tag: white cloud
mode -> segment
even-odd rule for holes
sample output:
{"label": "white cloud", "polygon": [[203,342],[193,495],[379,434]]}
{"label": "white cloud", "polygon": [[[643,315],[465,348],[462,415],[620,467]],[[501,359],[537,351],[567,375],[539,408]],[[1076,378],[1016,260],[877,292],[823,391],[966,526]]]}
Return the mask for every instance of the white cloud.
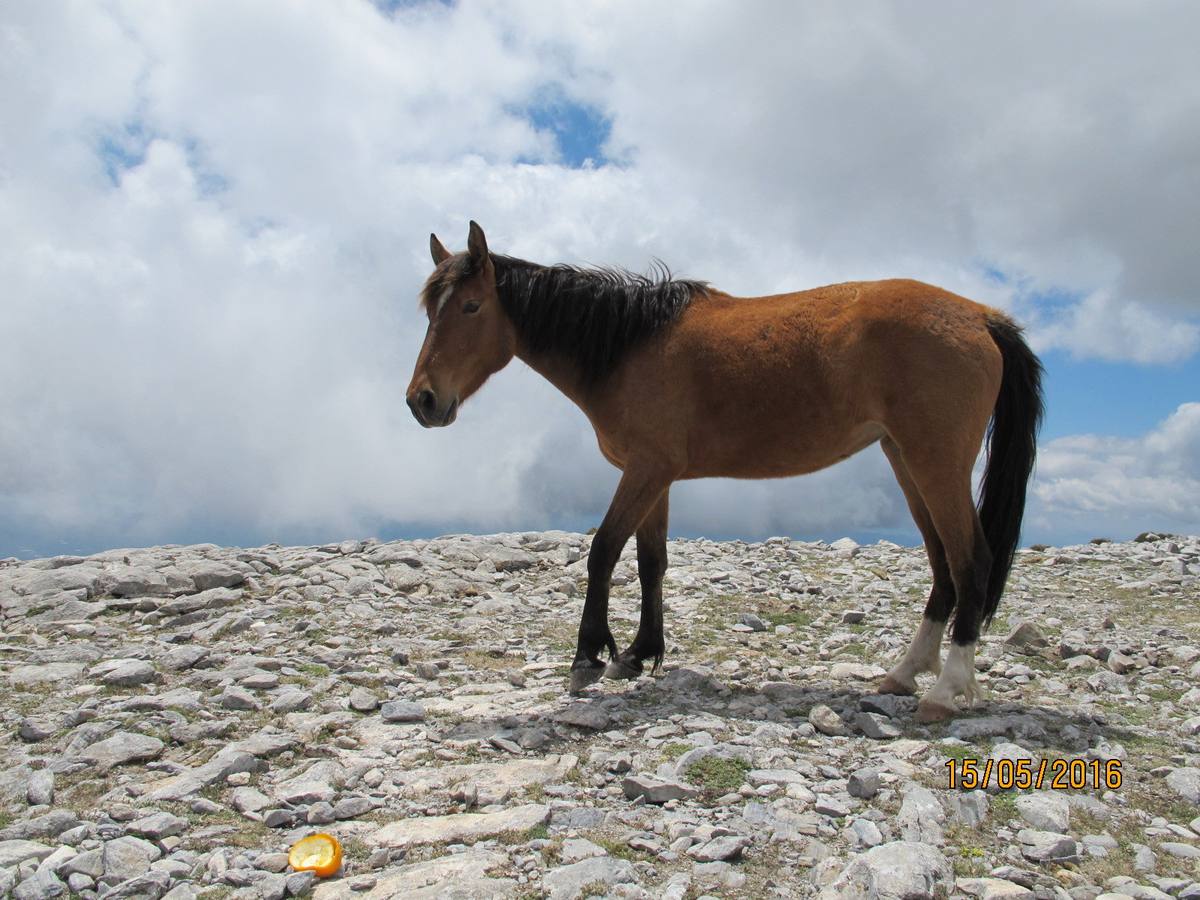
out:
{"label": "white cloud", "polygon": [[[567,17],[546,2],[429,4],[382,14],[366,1],[269,3],[10,5],[0,15],[0,271],[7,352],[0,361],[0,533],[14,549],[62,536],[95,544],[220,536],[240,541],[361,533],[398,522],[420,527],[522,528],[597,521],[614,483],[578,411],[519,365],[497,377],[446,432],[422,432],[409,417],[402,397],[424,326],[414,296],[428,269],[428,230],[461,247],[468,217],[484,223],[494,248],[535,259],[604,262],[642,268],[651,256],[738,293],[764,293],[848,278],[912,275],[1030,315],[1038,341],[1085,356],[1155,362],[1195,353],[1192,197],[1198,192],[1196,64],[1188,41],[1191,5],[1163,4],[1156,14],[1088,4],[1018,14],[926,6],[900,14],[889,4],[772,6],[752,15],[742,7],[620,3],[580,8]],[[912,530],[884,460],[875,451],[825,474],[782,484],[683,484],[673,493],[676,527],[700,533]],[[608,153],[622,164],[581,171],[560,167],[554,136],[536,130],[519,110],[549,89],[594,105],[613,121]],[[1055,320],[1026,300],[1029,284],[1066,288],[1086,298]],[[1021,276],[1007,285],[988,280],[983,263]]]}
{"label": "white cloud", "polygon": [[1048,535],[1070,534],[1080,539],[1101,535],[1126,539],[1143,530],[1171,530],[1189,533],[1200,531],[1200,403],[1185,403],[1155,429],[1135,439],[1085,435],[1066,437],[1047,442],[1040,452],[1027,531]]}

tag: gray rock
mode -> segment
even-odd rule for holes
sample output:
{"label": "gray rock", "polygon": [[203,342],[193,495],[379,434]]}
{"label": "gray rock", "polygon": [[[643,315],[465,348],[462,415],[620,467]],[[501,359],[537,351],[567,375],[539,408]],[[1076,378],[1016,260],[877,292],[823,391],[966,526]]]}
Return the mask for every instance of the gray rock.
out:
{"label": "gray rock", "polygon": [[1021,829],[1017,835],[1021,853],[1028,859],[1035,862],[1070,862],[1079,859],[1080,845],[1068,835],[1032,829]]}
{"label": "gray rock", "polygon": [[31,859],[39,861],[53,853],[53,848],[41,843],[27,840],[2,840],[0,844],[0,868],[16,866],[25,861]]}
{"label": "gray rock", "polygon": [[875,796],[879,789],[880,783],[878,771],[874,769],[866,768],[852,772],[847,781],[847,792],[853,797],[868,800]]}
{"label": "gray rock", "polygon": [[158,900],[166,894],[171,882],[171,876],[167,871],[153,870],[129,879],[116,885],[109,891],[104,894],[104,900]]}
{"label": "gray rock", "polygon": [[399,723],[418,722],[423,720],[425,716],[424,707],[419,703],[402,700],[391,700],[383,703],[380,708],[381,715],[384,721]]}
{"label": "gray rock", "polygon": [[585,886],[596,883],[610,885],[635,883],[637,879],[636,870],[632,863],[627,860],[605,856],[588,859],[553,869],[543,877],[543,886],[551,900],[574,900],[582,895],[582,890]]}
{"label": "gray rock", "polygon": [[901,730],[885,716],[867,712],[860,712],[855,717],[855,726],[869,738],[880,740],[889,740],[901,736]]}
{"label": "gray rock", "polygon": [[208,657],[210,652],[206,647],[195,645],[183,645],[174,647],[159,658],[159,664],[165,669],[172,671],[181,671],[193,668]]}
{"label": "gray rock", "polygon": [[1166,777],[1166,783],[1169,788],[1181,797],[1194,804],[1200,805],[1200,768],[1188,767],[1181,767],[1173,770]]}
{"label": "gray rock", "polygon": [[39,870],[23,881],[15,889],[12,895],[15,900],[43,900],[47,898],[62,897],[68,894],[68,886],[58,878],[52,870]]}
{"label": "gray rock", "polygon": [[166,837],[181,834],[191,826],[188,820],[171,814],[167,812],[157,812],[130,822],[126,827],[127,833],[154,841],[159,841]]}
{"label": "gray rock", "polygon": [[154,759],[161,755],[165,745],[158,738],[133,732],[119,731],[104,740],[94,743],[87,747],[79,754],[80,758],[95,765],[102,773],[117,766]]}
{"label": "gray rock", "polygon": [[286,878],[286,884],[287,892],[289,896],[300,897],[306,896],[311,893],[316,881],[316,875],[310,871],[303,871],[294,873]]}
{"label": "gray rock", "polygon": [[743,852],[749,844],[749,839],[741,835],[729,835],[714,838],[703,844],[689,848],[688,854],[691,858],[700,862],[727,861],[740,859]]}
{"label": "gray rock", "polygon": [[152,843],[132,836],[127,836],[106,842],[103,848],[103,871],[102,880],[109,884],[115,885],[137,877],[148,871],[151,863],[161,856],[159,849]]}
{"label": "gray rock", "polygon": [[27,801],[31,806],[48,805],[53,802],[55,783],[55,775],[50,769],[42,769],[32,773],[28,781],[26,796]]}
{"label": "gray rock", "polygon": [[380,707],[380,701],[377,695],[372,691],[363,687],[355,687],[351,692],[349,696],[349,704],[351,709],[357,711],[367,713],[372,712]]}
{"label": "gray rock", "polygon": [[54,735],[56,728],[47,720],[36,718],[25,718],[18,724],[18,736],[23,742],[34,743],[42,741]]}
{"label": "gray rock", "polygon": [[586,730],[599,731],[608,728],[612,722],[610,714],[597,703],[586,701],[572,703],[554,715],[553,720],[558,723]]}
{"label": "gray rock", "polygon": [[947,794],[947,805],[951,816],[959,823],[968,827],[975,828],[982,824],[988,814],[990,803],[985,791],[976,789],[968,792],[955,791]]}
{"label": "gray rock", "polygon": [[939,801],[932,791],[921,785],[912,783],[904,786],[902,790],[902,802],[897,817],[897,822],[903,840],[939,846],[944,841],[942,826],[945,821],[945,813]]}
{"label": "gray rock", "polygon": [[763,632],[767,630],[767,625],[759,616],[753,613],[746,612],[739,614],[737,623],[748,628],[753,632]]}
{"label": "gray rock", "polygon": [[853,858],[822,893],[822,898],[870,898],[874,900],[911,900],[939,895],[948,896],[954,887],[953,869],[942,854],[934,848],[924,844],[905,841],[895,841],[877,846]]}
{"label": "gray rock", "polygon": [[1016,808],[1021,817],[1034,829],[1051,832],[1064,833],[1068,832],[1070,817],[1070,807],[1067,799],[1060,794],[1049,791],[1040,791],[1034,793],[1018,796],[1015,802]]}
{"label": "gray rock", "polygon": [[699,796],[700,791],[691,785],[672,779],[659,777],[647,774],[627,775],[622,782],[622,787],[626,797],[632,800],[642,796],[648,804],[661,804],[670,800],[687,799]]}
{"label": "gray rock", "polygon": [[244,711],[252,711],[260,709],[260,705],[256,697],[248,690],[239,686],[229,685],[218,698],[219,705],[226,709]]}
{"label": "gray rock", "polygon": [[352,819],[370,812],[373,807],[371,800],[365,797],[348,797],[340,800],[333,806],[333,816],[338,820]]}
{"label": "gray rock", "polygon": [[105,685],[120,687],[129,687],[145,684],[157,680],[158,674],[151,664],[143,660],[127,660],[117,667],[109,671],[100,678]]}
{"label": "gray rock", "polygon": [[1005,643],[1013,646],[1025,648],[1039,648],[1048,646],[1049,641],[1039,627],[1029,622],[1020,622],[1005,639]]}
{"label": "gray rock", "polygon": [[311,694],[292,687],[284,687],[272,700],[269,707],[272,712],[279,714],[284,714],[308,708],[313,703]]}
{"label": "gray rock", "polygon": [[811,709],[808,716],[808,721],[815,729],[823,734],[831,736],[846,734],[844,724],[840,716],[828,706],[823,704],[818,704]]}
{"label": "gray rock", "polygon": [[864,818],[854,818],[843,832],[853,848],[869,848],[877,846],[883,842],[883,835],[874,822]]}

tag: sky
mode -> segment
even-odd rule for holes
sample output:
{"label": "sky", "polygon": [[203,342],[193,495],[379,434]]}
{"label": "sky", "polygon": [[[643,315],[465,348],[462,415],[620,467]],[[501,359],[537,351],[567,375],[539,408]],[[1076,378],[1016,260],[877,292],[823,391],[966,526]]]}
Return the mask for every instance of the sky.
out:
{"label": "sky", "polygon": [[[371,3],[361,0],[47,3],[17,0],[0,9],[0,556],[26,557],[168,543],[252,545],[590,527],[601,519],[619,474],[601,458],[583,414],[517,360],[491,380],[448,429],[421,430],[403,401],[426,322],[415,301],[430,268],[428,233],[463,249],[470,218],[484,226],[492,250],[544,262],[615,264],[643,272],[654,258],[733,294],[756,295],[862,278],[916,277],[1006,310],[1020,320],[1046,367],[1048,409],[1024,532],[1025,543],[1131,537],[1141,531],[1200,532],[1200,203],[1200,59],[1194,51],[1200,8],[1190,2],[922,3],[613,2],[562,5],[548,1]],[[920,543],[890,470],[877,446],[828,471],[780,482],[710,480],[677,484],[672,492],[672,535],[754,539],[775,535]]]}

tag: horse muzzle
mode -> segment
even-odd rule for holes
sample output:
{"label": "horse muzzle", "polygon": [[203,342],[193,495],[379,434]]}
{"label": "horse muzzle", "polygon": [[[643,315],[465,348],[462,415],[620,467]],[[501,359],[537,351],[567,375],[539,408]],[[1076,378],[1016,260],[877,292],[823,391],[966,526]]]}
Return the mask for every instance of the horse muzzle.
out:
{"label": "horse muzzle", "polygon": [[443,408],[434,392],[428,389],[423,389],[405,398],[407,403],[415,419],[425,428],[444,427],[453,423],[456,418],[459,405],[459,400],[456,396],[448,405]]}

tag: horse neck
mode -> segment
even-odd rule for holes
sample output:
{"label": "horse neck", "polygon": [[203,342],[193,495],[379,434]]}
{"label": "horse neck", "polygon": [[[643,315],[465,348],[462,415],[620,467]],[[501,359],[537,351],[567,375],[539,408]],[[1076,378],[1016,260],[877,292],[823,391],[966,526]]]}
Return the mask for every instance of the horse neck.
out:
{"label": "horse neck", "polygon": [[533,353],[519,341],[515,355],[554,386],[569,399],[582,408],[586,409],[587,394],[575,363],[561,354],[541,353]]}

